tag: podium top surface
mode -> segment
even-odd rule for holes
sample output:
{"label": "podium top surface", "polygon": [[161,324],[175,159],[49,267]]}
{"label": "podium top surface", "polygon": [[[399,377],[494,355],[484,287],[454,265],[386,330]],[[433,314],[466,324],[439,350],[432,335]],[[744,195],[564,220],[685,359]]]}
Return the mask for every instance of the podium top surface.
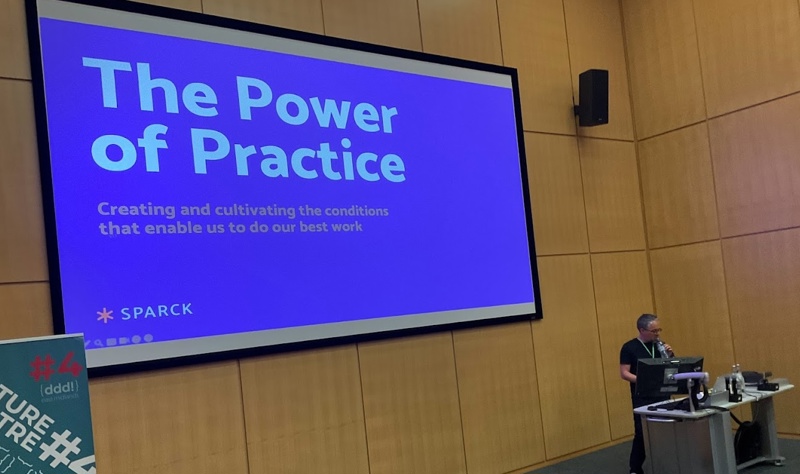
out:
{"label": "podium top surface", "polygon": [[[761,391],[749,386],[745,388],[741,402],[728,402],[728,394],[726,391],[714,393],[710,395],[708,405],[719,408],[730,410],[739,406],[745,405],[762,400],[793,389],[794,385],[790,384],[787,379],[774,379],[771,381],[779,384],[779,389],[776,391]],[[642,416],[655,417],[678,419],[697,419],[709,416],[721,412],[712,408],[705,408],[697,410],[694,412],[661,408],[658,406],[672,403],[676,400],[670,400],[663,402],[659,402],[634,409],[634,413]]]}

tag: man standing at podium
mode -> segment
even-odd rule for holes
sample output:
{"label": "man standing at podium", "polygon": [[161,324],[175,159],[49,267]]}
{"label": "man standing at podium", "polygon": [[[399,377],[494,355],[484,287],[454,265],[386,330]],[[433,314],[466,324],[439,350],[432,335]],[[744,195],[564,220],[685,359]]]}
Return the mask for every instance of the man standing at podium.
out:
{"label": "man standing at podium", "polygon": [[[623,345],[620,352],[620,372],[621,378],[629,382],[633,407],[636,408],[668,399],[669,397],[655,399],[637,396],[635,392],[637,364],[639,359],[654,358],[662,357],[657,342],[662,331],[657,316],[650,314],[642,314],[637,321],[638,336]],[[635,429],[629,464],[631,474],[644,474],[643,467],[646,455],[641,420],[638,415],[634,415],[634,425]],[[668,354],[672,354],[672,348],[664,343],[663,347]]]}

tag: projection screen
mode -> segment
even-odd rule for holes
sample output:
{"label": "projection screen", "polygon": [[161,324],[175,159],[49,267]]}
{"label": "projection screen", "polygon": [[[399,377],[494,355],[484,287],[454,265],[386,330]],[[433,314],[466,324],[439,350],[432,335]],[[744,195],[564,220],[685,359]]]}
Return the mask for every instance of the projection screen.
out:
{"label": "projection screen", "polygon": [[28,0],[27,6],[55,330],[85,335],[88,365],[94,369],[199,360],[202,356],[235,357],[247,351],[274,351],[302,344],[313,345],[542,317],[516,73],[514,69],[339,39],[130,2]]}

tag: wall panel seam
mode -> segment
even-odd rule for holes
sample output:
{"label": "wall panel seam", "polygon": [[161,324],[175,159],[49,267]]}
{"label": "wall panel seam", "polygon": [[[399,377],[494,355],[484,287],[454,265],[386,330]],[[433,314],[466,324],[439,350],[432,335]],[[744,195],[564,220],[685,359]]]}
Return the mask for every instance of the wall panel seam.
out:
{"label": "wall panel seam", "polygon": [[539,372],[537,360],[535,352],[534,331],[534,325],[535,321],[529,321],[529,326],[530,324],[531,346],[535,374],[538,402],[538,406],[540,417],[540,429],[545,461],[547,460],[547,448],[546,450],[547,438],[544,429],[544,422],[541,415],[543,410],[542,407],[542,402],[543,398],[541,392],[541,385],[539,382]]}
{"label": "wall panel seam", "polygon": [[244,436],[245,459],[248,474],[251,472],[250,453],[250,446],[248,438],[247,421],[247,415],[246,411],[243,381],[241,362],[241,359],[237,359],[236,362],[237,366],[240,394],[242,416]]}
{"label": "wall panel seam", "polygon": [[776,97],[759,102],[727,112],[712,116],[706,120],[711,120],[720,118],[728,116],[750,109],[761,106],[790,97],[795,95],[799,95],[800,91],[795,91]]}
{"label": "wall panel seam", "polygon": [[700,81],[706,119],[709,119],[708,101],[706,96],[705,77],[703,67],[702,55],[700,46],[701,38],[697,23],[697,11],[696,4],[697,0],[692,0],[692,18],[693,18],[698,58],[700,74]]}
{"label": "wall panel seam", "polygon": [[420,49],[421,51],[425,52],[425,49],[423,36],[423,32],[422,28],[423,28],[421,17],[421,12],[419,0],[416,0],[417,10],[417,16],[419,29]]}
{"label": "wall panel seam", "polygon": [[622,249],[616,250],[598,251],[590,252],[590,255],[600,255],[619,254],[630,253],[643,252],[648,249],[644,248],[638,248]]}
{"label": "wall panel seam", "polygon": [[37,284],[44,283],[49,284],[49,280],[31,280],[29,281],[0,281],[0,286],[9,286],[18,285]]}
{"label": "wall panel seam", "polygon": [[449,331],[451,342],[451,347],[453,355],[453,368],[455,377],[457,398],[458,402],[460,427],[462,442],[462,454],[464,462],[465,470],[468,474],[469,471],[466,442],[465,438],[463,418],[463,405],[461,399],[460,387],[457,366],[458,362],[457,361],[455,343],[455,336],[453,331]]}
{"label": "wall panel seam", "polygon": [[720,241],[720,238],[714,238],[712,239],[708,239],[689,242],[682,243],[663,246],[654,247],[649,250],[657,250],[672,249],[700,244]]}
{"label": "wall panel seam", "polygon": [[501,57],[501,64],[505,66],[506,65],[503,46],[502,24],[501,22],[499,8],[500,10],[499,0],[495,0],[495,6],[497,23]]}
{"label": "wall panel seam", "polygon": [[668,130],[644,137],[638,138],[638,143],[640,143],[655,138],[661,137],[670,133],[686,129],[707,122],[707,119],[703,119],[690,123]]}
{"label": "wall panel seam", "polygon": [[367,422],[366,405],[365,401],[362,368],[360,357],[360,344],[355,344],[356,358],[357,356],[358,372],[359,386],[361,397],[362,418],[363,422],[364,437],[367,461],[367,473],[371,474],[371,468],[369,444],[369,440],[367,428]]}
{"label": "wall panel seam", "polygon": [[[573,108],[576,104],[575,91],[575,87],[572,70],[571,57],[569,49],[569,32],[567,26],[567,18],[566,7],[564,3],[565,0],[561,0],[562,8],[563,25],[564,29],[567,49],[567,55],[568,65],[570,73],[570,87],[572,98],[572,104]],[[575,136],[579,136],[578,130],[579,128],[577,116],[573,116],[573,121],[575,124]]]}
{"label": "wall panel seam", "polygon": [[[642,222],[644,238],[644,249],[648,273],[650,293],[650,304],[654,311],[656,310],[655,305],[655,296],[654,279],[651,265],[649,235],[647,231],[647,217],[645,207],[640,154],[639,145],[640,139],[637,132],[635,110],[633,103],[633,91],[634,83],[631,74],[628,53],[628,45],[625,24],[625,17],[624,13],[623,0],[619,0],[618,3],[622,33],[623,49],[625,57],[625,66],[629,84],[628,91],[634,140],[634,151],[636,163],[638,186],[640,202],[640,211],[642,218]],[[609,426],[611,422],[611,418],[609,414]]]}
{"label": "wall panel seam", "polygon": [[561,257],[566,256],[571,256],[590,255],[590,252],[577,252],[573,253],[567,253],[545,254],[537,254],[537,258]]}
{"label": "wall panel seam", "polygon": [[15,81],[23,82],[31,84],[32,83],[32,79],[28,78],[22,78],[16,77],[4,76],[0,75],[0,80],[4,80]]}
{"label": "wall panel seam", "polygon": [[759,231],[740,234],[724,236],[722,236],[720,240],[731,240],[745,237],[761,235],[780,232],[785,231],[800,229],[800,225],[796,226],[791,226]]}

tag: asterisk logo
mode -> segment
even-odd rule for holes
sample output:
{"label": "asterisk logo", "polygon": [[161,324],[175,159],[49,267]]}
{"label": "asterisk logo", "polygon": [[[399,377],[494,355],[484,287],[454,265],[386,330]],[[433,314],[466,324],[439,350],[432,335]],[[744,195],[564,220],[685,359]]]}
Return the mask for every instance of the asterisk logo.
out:
{"label": "asterisk logo", "polygon": [[111,310],[107,310],[104,306],[103,311],[96,313],[100,316],[96,319],[99,321],[103,321],[104,325],[105,324],[107,323],[109,319],[115,319],[110,315],[114,312]]}

